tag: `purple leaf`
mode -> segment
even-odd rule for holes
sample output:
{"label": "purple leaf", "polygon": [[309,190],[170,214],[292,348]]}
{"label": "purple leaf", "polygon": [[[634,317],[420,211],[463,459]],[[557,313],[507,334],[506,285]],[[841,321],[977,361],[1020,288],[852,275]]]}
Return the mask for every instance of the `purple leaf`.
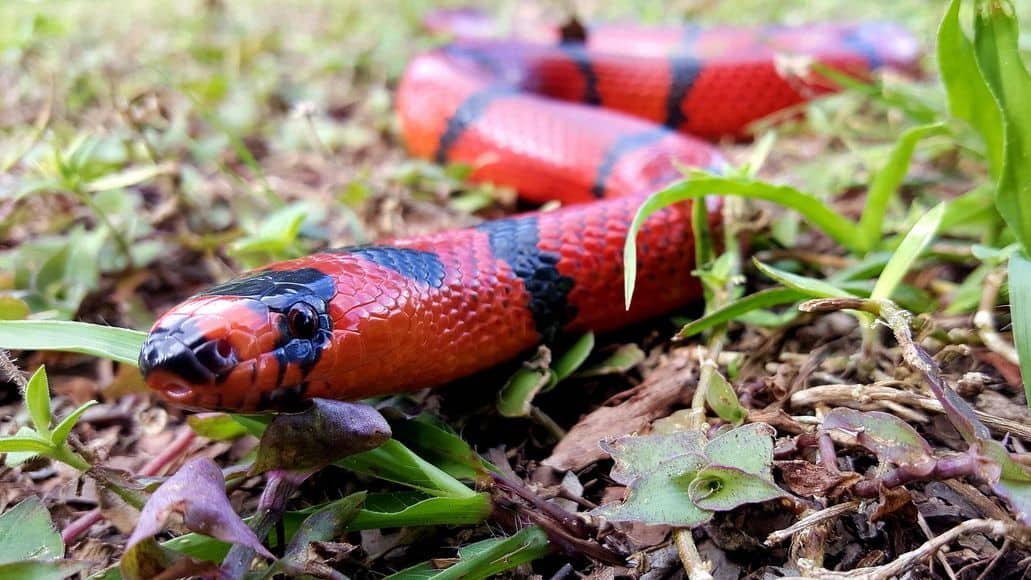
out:
{"label": "purple leaf", "polygon": [[915,474],[926,475],[934,469],[936,463],[931,446],[909,424],[890,414],[877,411],[861,412],[846,408],[835,408],[824,417],[823,425],[824,429],[837,429],[855,434],[858,443],[882,460],[896,465],[903,466]]}
{"label": "purple leaf", "polygon": [[284,413],[276,416],[262,435],[257,457],[251,472],[256,474],[275,469],[312,472],[346,457],[374,449],[392,437],[390,427],[380,413],[368,405],[313,398],[313,405],[301,413]]}
{"label": "purple leaf", "polygon": [[262,545],[254,533],[233,510],[225,493],[225,482],[222,472],[210,458],[198,457],[183,465],[177,472],[158,488],[144,506],[136,526],[127,544],[127,549],[161,531],[172,514],[177,513],[182,515],[185,527],[191,531],[210,536],[231,544],[240,544],[250,547],[265,557],[272,558],[272,554]]}

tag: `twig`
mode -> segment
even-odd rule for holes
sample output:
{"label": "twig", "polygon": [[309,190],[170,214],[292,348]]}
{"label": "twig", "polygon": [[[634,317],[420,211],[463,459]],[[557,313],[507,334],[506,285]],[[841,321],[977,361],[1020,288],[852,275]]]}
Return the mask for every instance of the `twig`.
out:
{"label": "twig", "polygon": [[787,528],[770,533],[765,540],[765,545],[771,547],[787,539],[796,533],[809,527],[834,518],[847,513],[857,510],[862,503],[860,500],[853,500],[810,513]]}
{"label": "twig", "polygon": [[800,568],[804,576],[797,578],[816,577],[824,579],[873,580],[887,580],[896,576],[920,562],[925,560],[964,534],[981,533],[996,537],[1011,535],[1028,534],[1019,526],[995,520],[975,519],[966,521],[938,536],[926,542],[919,547],[903,554],[891,562],[882,566],[857,569],[843,572],[829,570],[800,561]]}
{"label": "twig", "polygon": [[[949,576],[950,580],[957,580],[956,574],[952,569],[943,553],[938,552],[934,555],[944,569],[945,573]],[[922,531],[928,539],[932,539],[936,536],[934,534],[928,525],[923,515],[917,511],[917,522]]]}
{"label": "twig", "polygon": [[703,558],[698,551],[693,539],[692,529],[687,528],[678,528],[674,530],[674,538],[678,553],[690,580],[714,580],[711,574],[712,564]]}
{"label": "twig", "polygon": [[[832,385],[820,385],[792,394],[790,402],[793,407],[811,407],[820,404],[841,404],[849,406],[864,405],[880,401],[888,401],[920,408],[921,410],[944,413],[943,406],[938,400],[916,392],[894,388],[889,385],[904,385],[899,381],[882,381],[868,384]],[[1009,434],[1031,441],[1031,425],[999,417],[975,409],[974,414],[995,432],[1003,434]]]}
{"label": "twig", "polygon": [[995,306],[1000,289],[1006,277],[1006,271],[1003,267],[990,272],[985,278],[983,288],[981,301],[973,319],[973,323],[984,345],[1015,365],[1019,365],[1018,355],[1015,348],[1008,342],[995,330],[994,319],[992,312]]}

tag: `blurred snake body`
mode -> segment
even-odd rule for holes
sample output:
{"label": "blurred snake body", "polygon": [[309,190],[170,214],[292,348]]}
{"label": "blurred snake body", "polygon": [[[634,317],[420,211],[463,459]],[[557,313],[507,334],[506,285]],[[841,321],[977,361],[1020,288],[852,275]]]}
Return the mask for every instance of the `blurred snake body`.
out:
{"label": "blurred snake body", "polygon": [[[162,316],[153,327],[140,355],[140,367],[149,386],[172,402],[189,407],[243,411],[289,408],[310,397],[350,400],[439,385],[498,364],[564,332],[609,330],[675,309],[698,298],[689,202],[654,213],[637,237],[638,273],[636,300],[624,310],[622,250],[631,219],[645,197],[680,177],[685,166],[718,171],[725,162],[707,139],[744,136],[748,124],[833,89],[814,62],[860,78],[883,65],[910,71],[918,58],[912,38],[895,25],[880,23],[754,28],[645,27],[613,25],[590,29],[586,41],[562,41],[550,34],[532,41],[486,38],[462,20],[436,19],[465,38],[417,56],[406,69],[396,99],[404,139],[414,156],[472,166],[472,179],[513,186],[527,202],[562,201],[562,208],[491,221],[475,227],[326,251],[261,268],[191,297]],[[710,222],[718,222],[717,204],[710,204]]]}

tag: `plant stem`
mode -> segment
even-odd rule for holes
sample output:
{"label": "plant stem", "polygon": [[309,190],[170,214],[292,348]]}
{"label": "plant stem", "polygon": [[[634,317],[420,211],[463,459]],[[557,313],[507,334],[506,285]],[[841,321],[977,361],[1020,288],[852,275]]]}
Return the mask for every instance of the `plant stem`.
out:
{"label": "plant stem", "polygon": [[674,538],[678,553],[684,565],[686,573],[691,580],[713,580],[711,573],[712,568],[711,563],[703,559],[696,547],[691,529],[687,528],[679,528],[674,530]]}

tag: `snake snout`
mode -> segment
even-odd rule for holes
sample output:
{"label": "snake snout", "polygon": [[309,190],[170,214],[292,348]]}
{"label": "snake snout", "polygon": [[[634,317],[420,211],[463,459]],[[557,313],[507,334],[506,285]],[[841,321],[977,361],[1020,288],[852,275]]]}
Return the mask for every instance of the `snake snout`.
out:
{"label": "snake snout", "polygon": [[165,377],[172,376],[180,380],[164,382],[174,382],[182,389],[182,383],[195,386],[212,384],[237,364],[237,356],[231,344],[225,338],[207,339],[202,337],[191,340],[178,332],[154,332],[146,340],[141,351],[139,362],[141,372],[146,380],[158,374]]}

